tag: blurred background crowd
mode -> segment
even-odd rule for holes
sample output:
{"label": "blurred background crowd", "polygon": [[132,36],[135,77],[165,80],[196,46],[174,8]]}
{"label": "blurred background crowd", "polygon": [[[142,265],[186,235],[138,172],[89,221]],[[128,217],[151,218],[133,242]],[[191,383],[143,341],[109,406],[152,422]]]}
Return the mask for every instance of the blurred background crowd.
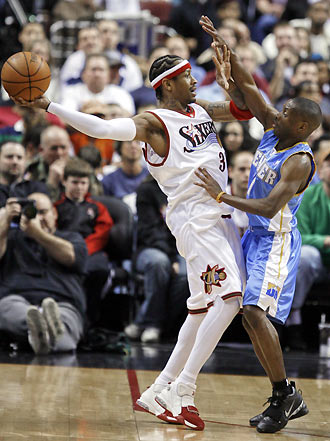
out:
{"label": "blurred background crowd", "polygon": [[[300,96],[316,101],[323,111],[323,123],[308,139],[315,155],[317,170],[311,187],[307,190],[297,217],[303,241],[303,248],[293,309],[283,333],[283,345],[292,349],[305,349],[314,344],[303,325],[310,324],[313,304],[317,321],[330,305],[330,95],[329,72],[330,38],[330,0],[70,0],[0,1],[0,67],[10,55],[21,50],[35,52],[47,60],[53,76],[46,96],[68,107],[106,119],[131,116],[156,107],[156,97],[148,79],[148,69],[156,58],[170,53],[190,60],[193,75],[198,81],[197,98],[220,102],[229,98],[216,82],[209,37],[199,26],[200,15],[208,15],[253,76],[266,101],[280,110],[289,98]],[[80,234],[86,247],[84,252],[75,248],[81,265],[74,268],[55,256],[45,264],[47,268],[41,276],[50,286],[37,296],[33,287],[8,289],[12,281],[8,276],[8,258],[16,259],[11,279],[21,277],[30,284],[29,264],[31,257],[22,250],[0,260],[0,276],[3,287],[0,291],[0,329],[25,340],[38,320],[34,308],[50,297],[59,304],[66,303],[61,310],[62,319],[70,308],[71,316],[62,321],[70,331],[66,346],[47,341],[31,346],[37,353],[75,349],[88,330],[100,326],[123,331],[130,338],[147,343],[158,342],[176,334],[186,315],[185,301],[189,295],[184,263],[177,252],[174,240],[165,223],[166,199],[146,169],[139,143],[94,139],[73,130],[56,117],[39,110],[17,108],[2,87],[0,98],[0,207],[6,207],[8,199],[15,197],[24,199],[36,193],[37,216],[43,219],[53,203],[55,207],[52,233],[67,231]],[[257,145],[263,134],[262,126],[254,118],[249,121],[217,124],[220,139],[226,149],[230,180],[227,191],[242,197],[246,195],[249,171]],[[7,322],[8,313],[17,322],[8,300],[15,293],[27,301],[20,324]],[[74,293],[73,285],[60,286],[51,272],[58,263],[65,266],[60,276],[63,280],[75,274],[80,291]],[[234,218],[242,236],[248,224],[246,213],[235,211]],[[54,305],[48,301],[42,306],[51,313]],[[17,235],[12,239],[19,245],[24,238]],[[74,246],[78,246],[71,237],[61,235]],[[40,260],[46,258],[39,249]],[[119,301],[125,295],[130,301]]]}

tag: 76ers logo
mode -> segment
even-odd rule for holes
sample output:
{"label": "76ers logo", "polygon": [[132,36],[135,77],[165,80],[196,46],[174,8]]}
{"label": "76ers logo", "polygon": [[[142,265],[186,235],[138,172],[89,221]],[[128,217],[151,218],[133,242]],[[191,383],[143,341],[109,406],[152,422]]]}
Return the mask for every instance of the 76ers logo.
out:
{"label": "76ers logo", "polygon": [[180,135],[186,139],[186,146],[184,147],[184,151],[190,153],[197,150],[201,150],[206,148],[210,143],[217,142],[216,130],[213,122],[204,122],[196,125],[190,124],[190,126],[183,126],[179,131]]}
{"label": "76ers logo", "polygon": [[205,273],[204,271],[200,277],[200,278],[204,283],[204,287],[205,293],[210,294],[211,294],[212,290],[212,285],[221,287],[221,283],[220,282],[225,280],[227,277],[227,275],[224,270],[226,268],[218,268],[218,265],[216,265],[211,268],[208,264]]}

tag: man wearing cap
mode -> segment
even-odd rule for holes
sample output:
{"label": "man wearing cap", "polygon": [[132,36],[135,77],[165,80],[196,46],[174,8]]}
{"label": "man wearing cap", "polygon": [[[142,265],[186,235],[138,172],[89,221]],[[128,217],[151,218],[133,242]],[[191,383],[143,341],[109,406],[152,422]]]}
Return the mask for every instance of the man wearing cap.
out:
{"label": "man wearing cap", "polygon": [[[131,118],[119,118],[107,121],[81,113],[51,102],[44,96],[30,103],[21,99],[12,99],[18,104],[46,109],[77,129],[93,137],[114,139],[121,141],[142,141],[144,154],[150,172],[168,198],[166,222],[175,238],[179,252],[186,259],[188,280],[191,294],[187,301],[188,316],[180,330],[177,343],[165,367],[153,384],[141,396],[137,403],[149,412],[164,421],[182,424],[194,430],[204,430],[204,424],[194,404],[195,384],[199,371],[212,353],[222,335],[239,310],[245,279],[245,271],[239,235],[231,217],[232,209],[209,196],[207,192],[196,189],[194,172],[199,166],[207,167],[214,178],[226,188],[228,175],[225,152],[219,141],[213,121],[231,121],[237,119],[250,119],[252,115],[246,108],[242,96],[230,78],[229,52],[224,47],[223,56],[217,48],[214,60],[217,70],[217,81],[232,97],[233,101],[211,103],[203,100],[196,100],[196,79],[192,76],[190,62],[174,55],[165,55],[155,60],[150,69],[149,78],[158,100],[158,109],[151,111],[146,111]],[[155,398],[169,386],[173,401],[173,414]]]}

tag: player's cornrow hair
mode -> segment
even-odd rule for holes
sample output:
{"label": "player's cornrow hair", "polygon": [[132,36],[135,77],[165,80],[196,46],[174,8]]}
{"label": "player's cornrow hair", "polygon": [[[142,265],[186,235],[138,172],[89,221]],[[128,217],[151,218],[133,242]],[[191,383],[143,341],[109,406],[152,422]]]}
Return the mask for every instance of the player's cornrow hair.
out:
{"label": "player's cornrow hair", "polygon": [[[166,55],[156,59],[152,64],[150,68],[149,74],[149,78],[150,82],[154,80],[156,77],[172,67],[182,60],[182,58],[178,56],[172,55]],[[161,86],[156,89],[156,96],[158,100],[161,100],[163,95],[162,94],[162,86]]]}

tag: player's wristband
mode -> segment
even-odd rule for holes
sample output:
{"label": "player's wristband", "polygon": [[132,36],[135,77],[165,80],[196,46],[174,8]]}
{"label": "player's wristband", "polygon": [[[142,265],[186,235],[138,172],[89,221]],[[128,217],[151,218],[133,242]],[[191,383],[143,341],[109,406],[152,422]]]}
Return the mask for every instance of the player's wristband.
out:
{"label": "player's wristband", "polygon": [[217,195],[216,200],[219,204],[220,203],[222,202],[221,197],[225,194],[227,194],[223,191],[222,191]]}
{"label": "player's wristband", "polygon": [[234,102],[234,101],[231,100],[229,105],[231,114],[238,120],[248,120],[254,117],[254,115],[249,111],[251,110],[245,110],[238,108]]}
{"label": "player's wristband", "polygon": [[48,109],[51,103],[52,102],[49,102],[45,110],[48,114]]}

